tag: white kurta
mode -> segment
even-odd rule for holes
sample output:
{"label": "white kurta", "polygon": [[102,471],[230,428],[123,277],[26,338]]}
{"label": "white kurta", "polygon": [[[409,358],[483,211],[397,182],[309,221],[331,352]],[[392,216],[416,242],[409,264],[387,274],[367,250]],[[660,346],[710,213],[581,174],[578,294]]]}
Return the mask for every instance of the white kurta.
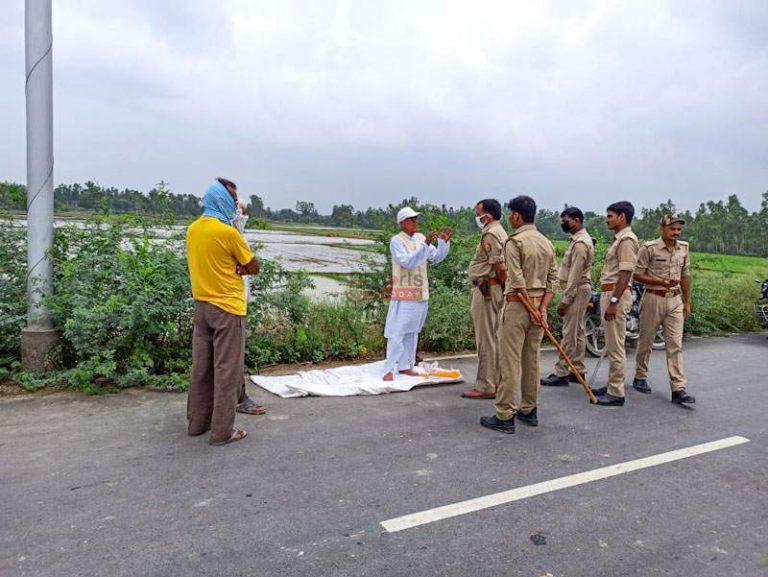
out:
{"label": "white kurta", "polygon": [[[428,310],[428,301],[418,301],[390,300],[389,308],[385,326],[384,335],[388,340],[386,372],[394,372],[396,364],[399,370],[406,370],[414,366],[418,334],[424,326]],[[390,243],[390,252],[394,261],[404,268],[413,269],[427,262],[438,263],[445,259],[450,249],[450,243],[439,238],[437,247],[431,244],[419,243],[415,251],[409,253],[404,243],[398,236],[394,236]]]}

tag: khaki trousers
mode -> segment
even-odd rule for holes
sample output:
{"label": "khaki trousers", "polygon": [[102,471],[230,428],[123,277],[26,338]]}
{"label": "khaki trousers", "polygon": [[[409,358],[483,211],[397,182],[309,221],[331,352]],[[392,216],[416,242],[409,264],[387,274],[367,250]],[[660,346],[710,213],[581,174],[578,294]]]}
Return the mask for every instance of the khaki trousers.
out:
{"label": "khaki trousers", "polygon": [[625,391],[626,352],[625,352],[626,320],[632,301],[631,291],[626,290],[620,299],[616,316],[613,321],[605,321],[604,317],[605,311],[609,306],[612,293],[604,291],[601,295],[601,311],[603,316],[602,323],[605,329],[606,358],[609,363],[609,371],[607,387],[607,393],[617,397],[625,397]]}
{"label": "khaki trousers", "polygon": [[498,334],[499,320],[504,301],[503,291],[501,285],[491,285],[489,288],[491,296],[491,300],[487,300],[476,286],[472,291],[470,314],[473,322],[478,360],[478,368],[474,388],[484,393],[494,393],[499,382]]}
{"label": "khaki trousers", "polygon": [[[516,398],[521,397],[520,410],[526,415],[538,406],[538,399],[540,380],[539,362],[540,346],[544,332],[542,328],[533,324],[526,308],[521,302],[505,302],[500,322],[499,337],[500,380],[496,393],[496,415],[498,419],[507,420],[513,417],[517,411]],[[538,298],[534,300],[535,306],[540,302]]]}
{"label": "khaki trousers", "polygon": [[196,301],[194,308],[193,348],[192,371],[187,404],[188,434],[199,435],[210,430],[210,442],[220,442],[229,438],[234,428],[236,406],[244,379],[244,349],[245,317],[234,315],[208,303]]}
{"label": "khaki trousers", "polygon": [[[586,341],[586,309],[591,296],[591,285],[581,285],[578,289],[563,318],[562,337],[561,345],[573,364],[580,374],[585,374],[587,370],[584,362]],[[566,377],[572,372],[561,354],[555,366],[555,374],[559,377]]]}
{"label": "khaki trousers", "polygon": [[656,332],[661,324],[665,341],[667,367],[672,391],[680,391],[686,388],[687,382],[684,376],[682,347],[684,323],[684,312],[682,296],[668,297],[645,293],[641,304],[640,315],[640,333],[637,345],[635,379],[647,379],[648,365]]}

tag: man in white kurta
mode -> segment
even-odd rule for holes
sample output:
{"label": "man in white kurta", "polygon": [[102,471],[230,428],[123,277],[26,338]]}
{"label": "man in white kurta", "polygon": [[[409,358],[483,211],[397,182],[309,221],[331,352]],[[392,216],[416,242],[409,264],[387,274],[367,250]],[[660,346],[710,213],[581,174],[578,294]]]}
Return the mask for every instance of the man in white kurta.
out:
{"label": "man in white kurta", "polygon": [[[427,262],[440,263],[447,255],[450,248],[451,229],[447,228],[438,236],[434,231],[425,236],[418,232],[418,213],[409,207],[405,207],[398,212],[397,219],[401,232],[392,238],[390,244],[390,252],[392,256],[392,294],[385,326],[384,336],[387,340],[387,351],[384,380],[394,380],[395,369],[403,374],[415,375],[414,368],[419,333],[423,327],[427,315],[429,294],[427,271]],[[438,245],[432,245],[436,237]]]}

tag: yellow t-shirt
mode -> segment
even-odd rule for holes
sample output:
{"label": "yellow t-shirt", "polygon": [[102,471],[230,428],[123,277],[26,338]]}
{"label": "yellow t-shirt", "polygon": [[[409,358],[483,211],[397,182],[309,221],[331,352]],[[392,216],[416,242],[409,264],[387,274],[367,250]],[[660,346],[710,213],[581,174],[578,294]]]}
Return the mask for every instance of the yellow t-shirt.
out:
{"label": "yellow t-shirt", "polygon": [[192,295],[195,300],[209,303],[231,314],[245,316],[247,307],[242,277],[236,273],[236,264],[245,265],[253,259],[254,255],[240,233],[232,226],[227,225],[215,218],[202,216],[188,227],[186,237],[188,265],[191,279]]}

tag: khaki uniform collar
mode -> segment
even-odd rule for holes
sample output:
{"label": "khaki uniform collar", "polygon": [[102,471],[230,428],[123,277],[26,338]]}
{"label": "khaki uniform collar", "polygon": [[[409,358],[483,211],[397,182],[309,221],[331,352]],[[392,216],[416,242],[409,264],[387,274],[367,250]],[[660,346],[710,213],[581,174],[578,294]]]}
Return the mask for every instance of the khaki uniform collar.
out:
{"label": "khaki uniform collar", "polygon": [[526,231],[531,230],[537,230],[535,224],[531,223],[527,224],[525,224],[519,228],[514,231],[513,236]]}
{"label": "khaki uniform collar", "polygon": [[666,244],[660,236],[653,242],[658,246],[663,249],[673,253],[678,250],[681,246],[676,239],[673,246],[670,250]]}
{"label": "khaki uniform collar", "polygon": [[492,220],[485,224],[481,230],[482,233],[489,232],[493,227],[494,229],[494,225],[499,225],[500,227],[500,222],[497,220]]}
{"label": "khaki uniform collar", "polygon": [[579,231],[570,235],[572,241],[581,240],[588,240],[591,244],[591,238],[585,228],[581,228]]}
{"label": "khaki uniform collar", "polygon": [[628,226],[623,229],[617,233],[615,235],[615,240],[620,240],[626,236],[627,236],[634,233],[633,232],[631,226]]}

